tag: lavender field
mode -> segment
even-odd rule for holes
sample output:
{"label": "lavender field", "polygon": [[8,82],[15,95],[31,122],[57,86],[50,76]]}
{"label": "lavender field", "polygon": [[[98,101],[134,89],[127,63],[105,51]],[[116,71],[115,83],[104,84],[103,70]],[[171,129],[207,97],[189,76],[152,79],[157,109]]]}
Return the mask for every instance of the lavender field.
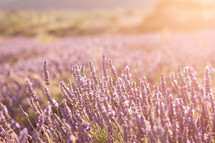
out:
{"label": "lavender field", "polygon": [[0,141],[6,143],[11,142],[26,143],[24,142],[41,143],[52,143],[61,142],[70,143],[74,142],[81,143],[123,142],[128,143],[140,142],[161,143],[189,143],[193,142],[198,143],[205,142],[210,143],[215,142],[215,103],[213,91],[214,87],[215,41],[215,30],[201,30],[193,32],[184,32],[136,34],[125,34],[86,36],[72,37],[57,39],[47,42],[40,42],[32,38],[14,37],[0,37]]}

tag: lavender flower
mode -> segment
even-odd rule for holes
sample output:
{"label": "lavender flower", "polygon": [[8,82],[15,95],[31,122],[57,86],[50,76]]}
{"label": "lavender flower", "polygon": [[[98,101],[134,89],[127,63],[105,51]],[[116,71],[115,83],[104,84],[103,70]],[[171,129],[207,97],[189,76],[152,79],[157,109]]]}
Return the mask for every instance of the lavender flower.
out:
{"label": "lavender flower", "polygon": [[49,85],[50,84],[49,79],[49,72],[47,70],[47,63],[48,62],[44,61],[44,78],[46,85]]}

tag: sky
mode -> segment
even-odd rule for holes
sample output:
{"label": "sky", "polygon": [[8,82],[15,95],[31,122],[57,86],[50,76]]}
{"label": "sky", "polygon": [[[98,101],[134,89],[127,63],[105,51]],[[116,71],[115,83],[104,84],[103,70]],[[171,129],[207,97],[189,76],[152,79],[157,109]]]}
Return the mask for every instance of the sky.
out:
{"label": "sky", "polygon": [[0,9],[8,9],[12,8],[40,10],[43,9],[47,10],[51,9],[74,10],[86,10],[101,9],[105,9],[124,8],[130,8],[147,9],[153,7],[157,1],[158,0],[0,0]]}
{"label": "sky", "polygon": [[[9,9],[14,8],[28,10],[93,10],[108,9],[127,8],[132,8],[145,10],[149,10],[154,7],[159,0],[0,0],[0,10],[3,9]],[[215,0],[190,0],[192,1],[196,1],[201,2],[206,4],[211,3],[215,3]],[[189,1],[187,0],[180,0],[183,1]]]}

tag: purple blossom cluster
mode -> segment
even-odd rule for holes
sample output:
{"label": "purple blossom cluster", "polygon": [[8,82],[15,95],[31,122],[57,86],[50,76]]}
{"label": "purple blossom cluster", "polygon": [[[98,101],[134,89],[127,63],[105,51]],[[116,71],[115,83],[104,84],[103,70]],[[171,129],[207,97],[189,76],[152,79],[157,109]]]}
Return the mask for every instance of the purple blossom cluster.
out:
{"label": "purple blossom cluster", "polygon": [[[102,77],[97,73],[92,61],[87,64],[78,65],[74,64],[71,69],[72,79],[60,82],[59,87],[61,91],[61,100],[57,100],[52,96],[50,86],[52,84],[49,75],[47,62],[44,62],[44,81],[46,87],[43,87],[44,94],[47,98],[47,103],[44,108],[41,104],[41,100],[34,90],[34,83],[32,84],[30,80],[26,80],[26,87],[32,111],[35,115],[35,124],[32,124],[32,120],[21,104],[19,110],[23,115],[29,126],[24,126],[13,119],[10,115],[6,106],[0,103],[0,138],[1,142],[33,142],[37,143],[48,142],[82,143],[99,142],[117,142],[134,143],[147,142],[154,143],[158,142],[165,143],[173,143],[177,142],[182,143],[197,142],[195,143],[205,142],[210,143],[214,142],[215,136],[215,106],[213,90],[212,89],[211,68],[207,66],[204,73],[203,83],[197,81],[196,72],[190,67],[183,68],[179,65],[176,74],[170,73],[170,81],[166,81],[165,77],[162,73],[159,83],[155,83],[152,88],[146,77],[133,78],[127,65],[121,75],[115,68],[110,60],[103,56],[101,72],[103,72]],[[166,82],[171,82],[170,87]]]}

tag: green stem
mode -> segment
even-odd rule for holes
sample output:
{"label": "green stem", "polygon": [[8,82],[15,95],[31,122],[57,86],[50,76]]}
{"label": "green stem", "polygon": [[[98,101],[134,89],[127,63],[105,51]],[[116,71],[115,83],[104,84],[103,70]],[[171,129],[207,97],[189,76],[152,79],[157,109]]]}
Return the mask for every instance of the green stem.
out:
{"label": "green stem", "polygon": [[27,119],[31,126],[34,131],[35,131],[35,129],[31,122],[29,118],[27,118]]}

